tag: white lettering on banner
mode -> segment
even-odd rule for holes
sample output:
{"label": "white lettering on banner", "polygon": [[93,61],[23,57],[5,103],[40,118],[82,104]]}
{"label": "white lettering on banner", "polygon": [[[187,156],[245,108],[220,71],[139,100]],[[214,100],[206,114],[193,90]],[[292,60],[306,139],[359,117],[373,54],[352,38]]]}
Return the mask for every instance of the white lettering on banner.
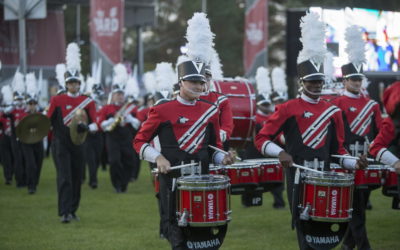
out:
{"label": "white lettering on banner", "polygon": [[202,249],[207,248],[220,246],[221,244],[218,238],[214,239],[206,241],[198,241],[191,242],[193,241],[187,241],[187,247],[190,249]]}
{"label": "white lettering on banner", "polygon": [[214,195],[210,193],[210,195],[209,193],[207,197],[208,199],[208,219],[210,220],[214,219]]}
{"label": "white lettering on banner", "polygon": [[262,26],[262,22],[257,22],[259,23],[249,23],[247,28],[245,32],[246,32],[246,37],[250,44],[254,46],[258,45],[263,39],[263,33]]}
{"label": "white lettering on banner", "polygon": [[319,236],[314,236],[306,235],[306,241],[310,243],[317,244],[328,244],[339,243],[340,241],[338,236],[337,235],[324,237],[323,236],[317,237]]}
{"label": "white lettering on banner", "polygon": [[115,32],[119,31],[119,20],[117,16],[118,14],[118,8],[116,7],[112,7],[109,11],[109,17],[105,16],[105,11],[103,10],[99,10],[96,12],[96,16],[93,18],[95,26],[96,32],[101,36],[113,36]]}
{"label": "white lettering on banner", "polygon": [[331,195],[332,199],[331,200],[331,211],[330,215],[336,215],[337,211],[337,194],[338,194],[337,190],[332,190]]}

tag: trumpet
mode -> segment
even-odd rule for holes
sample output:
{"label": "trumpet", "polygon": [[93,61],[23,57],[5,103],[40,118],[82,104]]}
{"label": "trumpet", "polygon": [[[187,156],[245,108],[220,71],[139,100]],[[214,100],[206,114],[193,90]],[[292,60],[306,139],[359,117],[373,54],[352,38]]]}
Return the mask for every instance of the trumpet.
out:
{"label": "trumpet", "polygon": [[114,130],[123,120],[123,116],[131,111],[129,108],[130,104],[132,104],[133,100],[134,99],[128,99],[128,100],[117,112],[114,116],[114,122],[109,125],[106,129],[106,132],[110,132]]}

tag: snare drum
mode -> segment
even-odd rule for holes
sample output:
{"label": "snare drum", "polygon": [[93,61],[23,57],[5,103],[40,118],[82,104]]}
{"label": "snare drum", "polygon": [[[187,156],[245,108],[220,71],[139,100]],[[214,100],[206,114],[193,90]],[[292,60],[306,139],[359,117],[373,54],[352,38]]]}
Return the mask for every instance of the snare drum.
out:
{"label": "snare drum", "polygon": [[389,168],[384,171],[384,177],[383,182],[382,193],[386,196],[396,196],[399,194],[398,185],[398,176],[393,168]]}
{"label": "snare drum", "polygon": [[255,188],[258,186],[259,178],[259,169],[260,165],[252,162],[243,162],[239,163],[235,163],[231,165],[228,165],[224,167],[226,175],[230,178],[231,190],[232,194],[243,194],[246,190],[250,189],[250,190]]}
{"label": "snare drum", "polygon": [[260,158],[258,159],[248,159],[244,161],[246,162],[250,162],[255,163],[260,165],[259,170],[259,185],[264,187],[265,190],[265,191],[269,191],[265,189],[266,188],[272,187],[284,183],[284,178],[283,169],[278,159],[276,158]]}
{"label": "snare drum", "polygon": [[254,87],[249,83],[244,81],[232,80],[213,81],[216,91],[222,93],[227,96],[232,110],[232,112],[234,127],[232,134],[230,138],[230,146],[235,147],[244,147],[246,143],[252,141],[252,135],[255,125],[255,121],[254,123],[256,108]]}
{"label": "snare drum", "polygon": [[221,175],[193,175],[189,176],[184,176],[177,179],[177,209],[176,213],[178,218],[178,226],[206,227],[223,225],[231,220],[229,184],[229,178]]}
{"label": "snare drum", "polygon": [[224,172],[224,167],[219,165],[217,165],[209,164],[209,174],[216,175],[224,175],[225,171]]}
{"label": "snare drum", "polygon": [[358,170],[358,168],[355,172],[355,184],[356,188],[361,189],[374,189],[378,188],[382,185],[383,179],[382,180],[384,170],[383,165],[369,165],[367,169],[362,170]]}
{"label": "snare drum", "polygon": [[300,218],[304,220],[311,219],[315,221],[334,222],[345,222],[351,220],[352,206],[352,200],[354,176],[352,174],[329,172],[324,172],[322,174],[311,172],[303,172],[302,175],[303,181],[299,200]]}

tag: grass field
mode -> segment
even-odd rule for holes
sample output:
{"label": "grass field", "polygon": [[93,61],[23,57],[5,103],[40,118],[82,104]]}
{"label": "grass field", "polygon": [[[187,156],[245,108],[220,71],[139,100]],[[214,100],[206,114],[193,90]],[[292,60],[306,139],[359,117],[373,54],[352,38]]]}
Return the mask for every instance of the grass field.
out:
{"label": "grass field", "polygon": [[[143,164],[139,180],[129,185],[128,192],[124,194],[116,194],[111,185],[108,172],[99,171],[99,189],[91,190],[85,182],[83,186],[81,204],[78,211],[81,221],[68,224],[61,224],[57,215],[57,201],[55,175],[55,169],[51,161],[47,159],[44,166],[38,191],[35,195],[28,195],[26,189],[18,189],[14,186],[6,186],[2,177],[0,181],[0,249],[130,249],[170,249],[168,242],[158,238],[158,228],[159,218],[153,188],[151,184],[147,164]],[[232,196],[233,219],[229,226],[222,250],[230,250],[297,249],[295,233],[289,226],[290,216],[288,209],[278,210],[272,209],[272,196],[266,192],[262,207],[244,208],[241,204],[239,196]],[[379,189],[372,193],[373,210],[367,212],[368,222],[368,234],[373,249],[400,249],[400,211],[391,210],[391,199],[382,195]]]}

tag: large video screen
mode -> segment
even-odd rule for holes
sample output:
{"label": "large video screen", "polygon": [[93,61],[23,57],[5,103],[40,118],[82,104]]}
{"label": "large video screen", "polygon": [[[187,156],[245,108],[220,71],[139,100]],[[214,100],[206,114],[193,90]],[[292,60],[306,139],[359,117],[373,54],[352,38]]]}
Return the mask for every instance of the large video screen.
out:
{"label": "large video screen", "polygon": [[310,11],[319,13],[322,19],[327,25],[327,29],[326,38],[328,50],[334,54],[334,64],[337,76],[341,76],[340,66],[344,64],[348,63],[347,55],[345,52],[346,42],[344,38],[345,30],[349,25],[356,25],[360,26],[363,32],[366,43],[366,62],[364,65],[364,71],[378,71],[395,72],[399,71],[400,61],[399,55],[400,53],[400,12],[383,11],[368,9],[352,8],[354,9],[347,8],[338,10],[336,9],[324,9],[317,7],[311,7]]}

